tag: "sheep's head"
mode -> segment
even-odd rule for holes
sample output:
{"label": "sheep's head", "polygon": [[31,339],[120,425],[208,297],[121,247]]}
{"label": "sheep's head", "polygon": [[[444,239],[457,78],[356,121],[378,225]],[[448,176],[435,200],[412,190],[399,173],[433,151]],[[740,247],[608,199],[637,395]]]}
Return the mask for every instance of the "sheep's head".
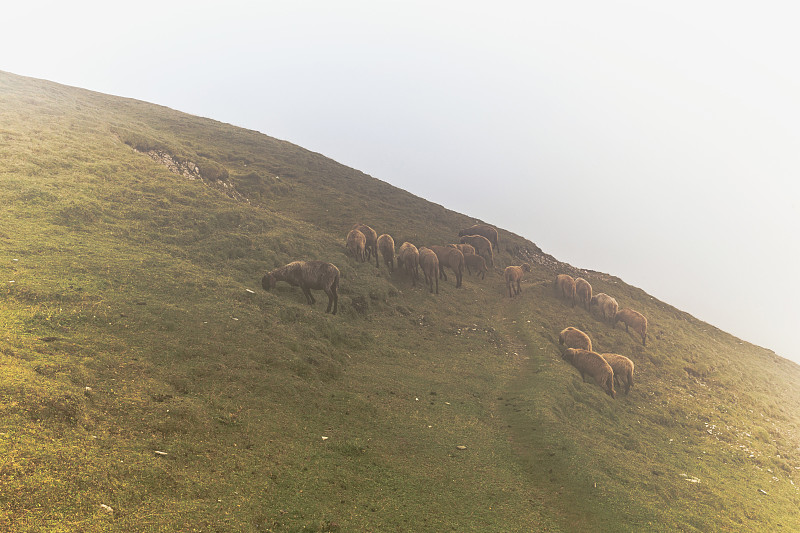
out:
{"label": "sheep's head", "polygon": [[590,301],[590,305],[597,305],[598,301],[598,300],[597,296],[592,296],[591,300]]}
{"label": "sheep's head", "polygon": [[276,284],[276,278],[270,273],[266,273],[263,277],[261,281],[263,289],[267,291],[271,290],[271,289],[275,288]]}
{"label": "sheep's head", "polygon": [[576,350],[572,348],[567,348],[562,354],[562,359],[567,360],[565,361],[571,362],[573,361]]}
{"label": "sheep's head", "polygon": [[521,265],[522,270],[526,272],[531,272],[531,267],[529,263],[525,262]]}

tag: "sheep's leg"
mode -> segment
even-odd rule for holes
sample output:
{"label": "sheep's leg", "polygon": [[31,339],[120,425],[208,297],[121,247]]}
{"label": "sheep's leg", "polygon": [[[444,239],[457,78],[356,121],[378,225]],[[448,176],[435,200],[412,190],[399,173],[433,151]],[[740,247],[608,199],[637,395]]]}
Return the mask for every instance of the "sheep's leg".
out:
{"label": "sheep's leg", "polygon": [[326,313],[330,313],[333,304],[334,298],[334,294],[332,290],[330,289],[325,289],[325,292],[328,297],[328,304],[326,309]]}
{"label": "sheep's leg", "polygon": [[301,287],[301,289],[306,297],[307,301],[308,304],[313,305],[315,302],[310,290],[308,287]]}

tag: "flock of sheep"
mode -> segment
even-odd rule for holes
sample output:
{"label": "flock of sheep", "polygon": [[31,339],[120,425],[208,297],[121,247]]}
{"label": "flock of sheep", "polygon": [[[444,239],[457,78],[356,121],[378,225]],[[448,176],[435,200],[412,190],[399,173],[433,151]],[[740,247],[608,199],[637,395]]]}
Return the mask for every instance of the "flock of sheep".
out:
{"label": "flock of sheep", "polygon": [[[616,397],[614,382],[619,386],[624,385],[626,395],[633,384],[634,363],[625,356],[609,353],[600,354],[592,350],[592,342],[587,334],[573,327],[568,327],[560,332],[559,343],[566,347],[561,357],[576,367],[584,380],[586,374],[591,375],[597,384],[607,392],[612,398]],[[640,313],[632,309],[625,308],[620,310],[617,301],[612,297],[604,293],[592,294],[592,286],[583,278],[574,279],[567,274],[559,274],[554,281],[554,290],[561,296],[570,301],[573,307],[577,301],[588,310],[596,308],[603,319],[615,327],[617,322],[625,323],[627,333],[630,327],[641,336],[643,346],[646,345],[647,319]]]}
{"label": "flock of sheep", "polygon": [[[394,272],[395,263],[410,279],[415,287],[421,270],[430,292],[438,294],[438,278],[447,279],[445,268],[452,270],[456,277],[456,288],[461,287],[464,268],[471,274],[473,269],[484,279],[488,264],[494,268],[494,251],[498,249],[499,237],[496,229],[482,223],[459,231],[460,243],[441,246],[418,247],[406,241],[395,251],[394,239],[388,234],[378,235],[376,231],[367,225],[356,223],[346,236],[346,249],[358,261],[365,262],[375,258],[376,267],[380,267],[379,252],[390,272]],[[560,332],[559,342],[566,348],[561,357],[577,368],[583,379],[587,373],[613,398],[617,397],[613,382],[624,386],[626,395],[633,383],[634,362],[622,355],[606,353],[600,354],[593,351],[590,337],[572,326]],[[323,290],[328,297],[327,313],[337,314],[340,271],[334,264],[321,261],[295,261],[266,273],[262,279],[262,287],[266,290],[273,289],[279,280],[300,287],[310,305],[316,302],[310,290]],[[615,327],[617,322],[625,323],[627,333],[630,327],[641,336],[642,342],[646,346],[647,319],[637,311],[630,309],[619,309],[615,299],[604,293],[593,295],[591,285],[583,278],[575,279],[565,274],[559,274],[554,281],[555,292],[575,305],[576,301],[589,310],[596,308],[603,319]],[[527,262],[521,265],[505,267],[504,276],[510,298],[520,294],[522,277],[532,269]]]}

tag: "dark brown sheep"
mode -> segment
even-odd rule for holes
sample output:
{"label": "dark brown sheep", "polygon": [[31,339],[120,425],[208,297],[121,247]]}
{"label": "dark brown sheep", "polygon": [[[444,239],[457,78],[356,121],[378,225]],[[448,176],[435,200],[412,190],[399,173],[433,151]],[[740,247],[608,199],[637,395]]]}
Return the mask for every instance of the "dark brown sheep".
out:
{"label": "dark brown sheep", "polygon": [[458,236],[461,237],[469,235],[479,235],[483,236],[489,240],[493,247],[493,251],[496,252],[499,250],[499,235],[497,229],[489,225],[483,224],[476,224],[468,228],[459,231]]}
{"label": "dark brown sheep", "polygon": [[406,271],[406,272],[412,281],[414,287],[419,276],[419,253],[415,245],[405,241],[398,250],[397,259],[398,267]]}
{"label": "dark brown sheep", "polygon": [[573,308],[575,303],[576,290],[575,281],[572,277],[566,274],[559,274],[554,281],[554,287],[558,295],[570,301]]}
{"label": "dark brown sheep", "polygon": [[273,289],[278,281],[284,281],[293,286],[299,286],[306,297],[308,303],[313,305],[316,301],[311,293],[311,289],[324,291],[329,299],[326,313],[332,312],[335,316],[338,309],[338,290],[340,275],[339,269],[333,264],[315,260],[313,261],[295,261],[266,273],[262,279],[262,288],[267,291]]}
{"label": "dark brown sheep", "polygon": [[381,234],[377,240],[377,246],[384,260],[385,265],[392,273],[394,269],[395,247],[393,238],[387,234]]}
{"label": "dark brown sheep", "polygon": [[524,263],[519,266],[507,266],[504,272],[504,276],[509,293],[509,298],[521,294],[521,283],[524,273],[532,271],[529,263]]}
{"label": "dark brown sheep", "polygon": [[633,328],[635,332],[641,336],[643,346],[646,346],[647,319],[640,313],[634,310],[626,308],[616,312],[614,319],[614,327],[617,322],[623,322],[626,327],[626,332],[629,332],[629,326]]}
{"label": "dark brown sheep", "polygon": [[575,279],[575,287],[577,300],[582,304],[588,312],[589,308],[592,296],[592,287],[588,281],[580,277]]}
{"label": "dark brown sheep", "polygon": [[438,286],[439,264],[437,255],[430,249],[422,246],[419,250],[419,264],[424,275],[426,283],[430,288],[430,292],[434,293],[434,282],[436,287],[436,294],[438,294]]}
{"label": "dark brown sheep", "polygon": [[590,307],[597,307],[604,320],[609,321],[613,326],[615,323],[615,319],[618,309],[618,303],[614,298],[604,293],[599,293],[592,297],[590,303]]}
{"label": "dark brown sheep", "polygon": [[379,267],[377,240],[377,232],[369,226],[357,222],[352,229],[356,229],[360,231],[365,235],[366,240],[366,244],[365,246],[367,259],[368,261],[373,254],[376,260],[376,267]]}
{"label": "dark brown sheep", "polygon": [[486,264],[485,259],[481,256],[474,254],[468,254],[464,253],[464,260],[467,271],[471,276],[472,272],[472,269],[476,270],[476,275],[480,275],[481,279],[485,279],[485,275],[488,270]]}
{"label": "dark brown sheep", "polygon": [[358,261],[363,262],[366,260],[365,250],[366,244],[366,238],[361,231],[354,229],[348,233],[346,240],[346,246],[348,250]]}
{"label": "dark brown sheep", "polygon": [[564,345],[568,348],[574,348],[592,351],[592,342],[588,335],[582,331],[572,327],[568,327],[560,332],[559,339],[559,344]]}
{"label": "dark brown sheep", "polygon": [[456,276],[456,288],[460,288],[462,283],[464,264],[464,256],[460,250],[449,246],[429,246],[436,254],[439,262],[439,270],[440,276],[447,282],[447,277],[444,271],[445,266],[451,268]]}
{"label": "dark brown sheep", "polygon": [[475,253],[484,257],[493,268],[494,266],[492,244],[487,238],[480,235],[466,235],[461,237],[461,244],[470,244],[475,249]]}
{"label": "dark brown sheep", "polygon": [[613,370],[607,361],[595,352],[580,349],[568,348],[562,354],[562,358],[572,364],[580,373],[583,381],[588,373],[602,389],[613,398],[617,397],[614,388],[614,375]]}
{"label": "dark brown sheep", "polygon": [[625,386],[625,394],[627,395],[633,383],[634,363],[628,358],[621,355],[609,353],[600,354],[612,368],[615,381],[618,387]]}

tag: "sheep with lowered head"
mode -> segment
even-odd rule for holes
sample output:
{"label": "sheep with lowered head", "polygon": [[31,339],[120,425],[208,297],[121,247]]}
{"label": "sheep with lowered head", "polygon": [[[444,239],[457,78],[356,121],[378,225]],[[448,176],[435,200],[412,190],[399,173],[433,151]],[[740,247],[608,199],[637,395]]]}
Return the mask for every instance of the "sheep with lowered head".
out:
{"label": "sheep with lowered head", "polygon": [[494,267],[493,256],[493,251],[491,242],[486,237],[479,235],[463,235],[460,240],[461,244],[470,244],[475,249],[475,253],[484,257],[489,262],[492,267]]}
{"label": "sheep with lowered head", "polygon": [[387,234],[381,234],[377,240],[377,246],[384,260],[385,264],[390,271],[393,272],[394,268],[395,246],[393,238]]}
{"label": "sheep with lowered head", "polygon": [[568,348],[562,353],[562,358],[574,366],[580,373],[583,381],[585,381],[585,375],[588,374],[593,377],[596,383],[609,395],[613,398],[617,397],[614,388],[614,375],[613,370],[607,361],[595,352],[580,349]]}
{"label": "sheep with lowered head", "polygon": [[346,249],[360,262],[364,262],[366,259],[365,251],[366,243],[366,238],[361,231],[354,229],[348,233],[346,240]]}
{"label": "sheep with lowered head", "polygon": [[426,285],[430,286],[430,293],[434,292],[434,282],[436,287],[436,294],[438,294],[439,261],[437,255],[430,249],[422,246],[419,250],[419,265],[424,274]]}
{"label": "sheep with lowered head", "polygon": [[374,254],[376,261],[376,267],[379,267],[378,251],[377,244],[377,232],[368,225],[358,223],[353,226],[352,229],[356,229],[360,231],[365,235],[366,241],[365,247],[367,260],[369,260],[372,254]]}
{"label": "sheep with lowered head", "polygon": [[582,331],[572,327],[568,327],[560,332],[559,339],[559,344],[564,345],[568,348],[574,348],[583,349],[588,351],[592,351],[592,342],[588,335]]}
{"label": "sheep with lowered head", "polygon": [[[505,268],[504,275],[509,294],[509,298],[521,294],[521,283],[524,273],[531,272],[531,266],[526,262],[519,266],[509,266]],[[511,293],[513,288],[513,294]]]}
{"label": "sheep with lowered head", "polygon": [[578,301],[582,304],[587,311],[589,310],[589,307],[592,296],[592,287],[590,283],[583,278],[575,278],[575,290]]}
{"label": "sheep with lowered head", "polygon": [[610,353],[604,353],[600,355],[606,360],[612,368],[615,381],[618,387],[625,386],[625,394],[627,395],[631,386],[633,385],[633,381],[634,363],[628,358],[621,355]]}
{"label": "sheep with lowered head", "polygon": [[499,235],[497,229],[487,224],[476,224],[468,228],[459,231],[458,236],[461,237],[469,235],[480,235],[485,237],[492,245],[495,252],[499,250]]}
{"label": "sheep with lowered head", "polygon": [[571,306],[574,308],[576,291],[575,280],[570,276],[566,274],[559,274],[554,281],[554,287],[558,295],[571,301]]}
{"label": "sheep with lowered head", "polygon": [[633,328],[635,332],[641,336],[643,346],[646,346],[647,319],[640,313],[634,310],[628,308],[624,308],[616,313],[614,319],[614,327],[617,322],[623,322],[626,327],[626,332],[629,332],[629,326]]}
{"label": "sheep with lowered head", "polygon": [[295,261],[266,273],[262,278],[261,282],[264,290],[269,291],[275,287],[278,281],[284,281],[293,286],[299,286],[306,297],[308,304],[313,305],[316,301],[311,293],[311,289],[324,291],[328,297],[328,305],[325,313],[337,314],[338,306],[338,291],[340,272],[336,266],[327,262],[313,260],[311,261]]}
{"label": "sheep with lowered head", "polygon": [[614,298],[604,293],[599,293],[590,299],[590,307],[596,307],[602,315],[603,319],[610,322],[614,326],[614,320],[618,310],[618,303]]}
{"label": "sheep with lowered head", "polygon": [[464,256],[462,252],[456,248],[448,246],[435,246],[429,246],[436,254],[439,261],[439,274],[446,282],[447,278],[444,268],[448,267],[452,269],[456,276],[456,288],[460,288],[462,283],[464,264]]}
{"label": "sheep with lowered head", "polygon": [[397,259],[398,267],[404,270],[412,280],[412,286],[416,286],[416,281],[419,276],[419,252],[415,245],[405,241],[398,250]]}
{"label": "sheep with lowered head", "polygon": [[486,264],[485,259],[481,256],[475,254],[471,254],[465,253],[464,256],[465,266],[469,274],[472,275],[471,269],[476,269],[476,275],[480,275],[481,279],[485,279],[485,275],[488,270]]}
{"label": "sheep with lowered head", "polygon": [[472,245],[468,244],[448,244],[448,246],[454,247],[460,250],[464,256],[471,254],[476,254],[476,250]]}

